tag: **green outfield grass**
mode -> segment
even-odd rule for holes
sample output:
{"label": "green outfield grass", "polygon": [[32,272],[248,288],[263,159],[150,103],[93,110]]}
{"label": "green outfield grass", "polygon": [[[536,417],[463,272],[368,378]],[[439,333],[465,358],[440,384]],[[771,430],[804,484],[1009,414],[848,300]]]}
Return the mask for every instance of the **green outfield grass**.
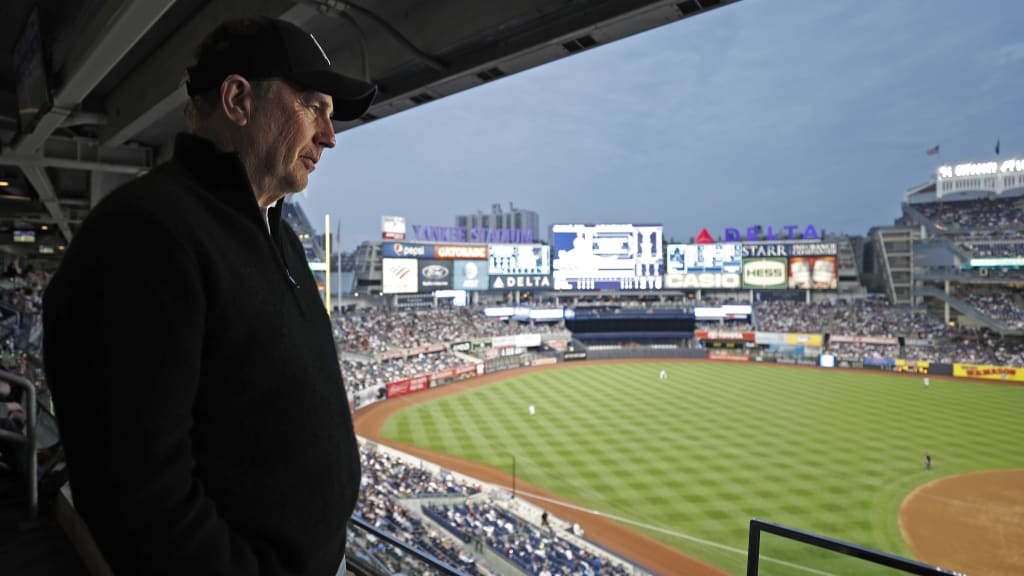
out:
{"label": "green outfield grass", "polygon": [[[775,366],[647,362],[630,364],[578,365],[516,377],[490,386],[405,409],[385,423],[382,436],[488,464],[511,472],[513,454],[518,476],[582,506],[616,518],[668,544],[738,575],[744,571],[749,518],[757,517],[911,558],[897,525],[899,503],[915,487],[944,476],[984,470],[1024,467],[1024,388],[934,379],[926,390],[920,377]],[[761,554],[828,572],[857,573],[855,565],[809,548],[767,539]],[[761,564],[768,574],[804,574],[808,572],[781,564]],[[924,471],[925,452],[932,454],[934,470]],[[661,368],[669,372],[667,381],[657,378]],[[536,405],[536,417],[529,416],[528,405]]]}

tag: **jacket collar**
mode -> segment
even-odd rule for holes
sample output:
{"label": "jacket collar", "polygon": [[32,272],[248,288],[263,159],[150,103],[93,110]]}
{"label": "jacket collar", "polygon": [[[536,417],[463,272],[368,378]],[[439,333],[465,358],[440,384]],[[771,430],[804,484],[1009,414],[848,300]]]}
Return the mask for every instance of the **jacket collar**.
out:
{"label": "jacket collar", "polygon": [[[224,152],[218,149],[213,141],[188,133],[178,133],[175,142],[174,157],[208,193],[242,213],[251,214],[262,220],[256,198],[244,166],[236,152]],[[271,230],[277,232],[283,209],[283,201],[279,201],[267,211]]]}

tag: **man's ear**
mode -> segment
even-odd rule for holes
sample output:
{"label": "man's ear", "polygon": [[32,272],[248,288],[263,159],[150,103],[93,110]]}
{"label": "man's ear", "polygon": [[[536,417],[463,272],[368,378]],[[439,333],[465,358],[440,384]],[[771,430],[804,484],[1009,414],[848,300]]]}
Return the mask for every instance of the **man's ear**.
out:
{"label": "man's ear", "polygon": [[225,78],[220,87],[220,107],[230,121],[239,126],[246,126],[251,116],[253,101],[253,94],[252,87],[248,80],[237,74],[231,74]]}

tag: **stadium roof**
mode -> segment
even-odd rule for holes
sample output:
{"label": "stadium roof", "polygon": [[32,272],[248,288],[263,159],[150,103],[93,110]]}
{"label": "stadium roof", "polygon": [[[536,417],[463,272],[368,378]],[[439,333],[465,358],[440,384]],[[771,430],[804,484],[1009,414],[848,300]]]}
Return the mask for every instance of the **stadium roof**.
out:
{"label": "stadium roof", "polygon": [[[732,3],[738,0],[505,0],[497,3],[474,0],[361,0],[355,3],[325,0],[4,0],[5,16],[0,22],[0,51],[18,56],[11,60],[0,58],[0,251],[35,255],[36,245],[13,244],[11,229],[35,229],[39,245],[65,245],[89,209],[104,193],[169,157],[174,133],[184,128],[184,71],[199,40],[224,18],[260,14],[287,19],[315,33],[337,69],[379,83],[380,96],[366,115],[342,128],[352,128],[618,39]],[[18,87],[27,95],[21,106],[24,118],[19,124]]]}

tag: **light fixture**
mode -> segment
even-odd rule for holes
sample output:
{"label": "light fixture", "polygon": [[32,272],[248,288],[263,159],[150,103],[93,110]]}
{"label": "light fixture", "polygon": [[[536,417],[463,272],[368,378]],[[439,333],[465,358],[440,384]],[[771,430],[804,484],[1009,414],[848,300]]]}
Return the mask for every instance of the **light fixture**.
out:
{"label": "light fixture", "polygon": [[5,180],[0,180],[0,187],[6,187],[10,186],[10,182]]}

